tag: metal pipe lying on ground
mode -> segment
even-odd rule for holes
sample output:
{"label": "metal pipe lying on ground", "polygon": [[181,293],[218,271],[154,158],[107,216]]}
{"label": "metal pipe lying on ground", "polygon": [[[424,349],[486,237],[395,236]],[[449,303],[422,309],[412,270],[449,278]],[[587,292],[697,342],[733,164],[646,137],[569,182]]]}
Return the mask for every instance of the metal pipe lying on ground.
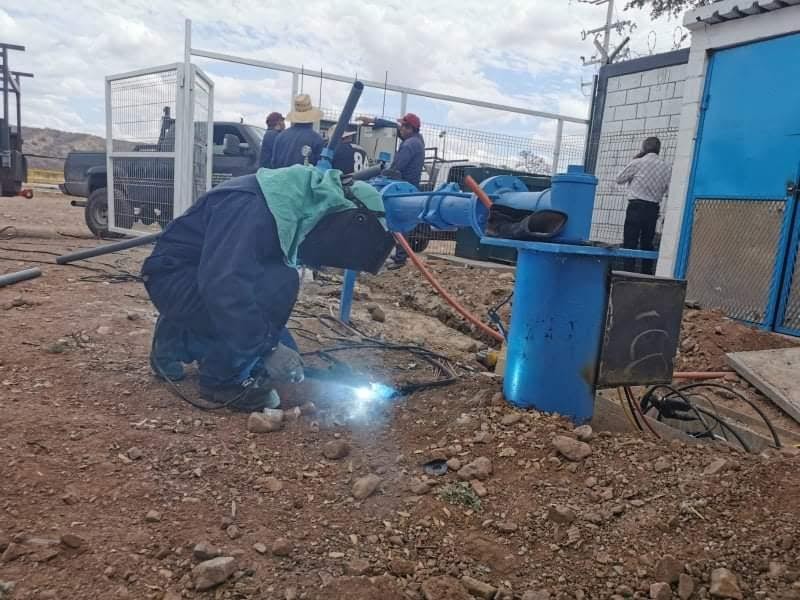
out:
{"label": "metal pipe lying on ground", "polygon": [[0,275],[0,287],[2,287],[41,276],[43,272],[38,268],[31,268],[3,275]]}
{"label": "metal pipe lying on ground", "polygon": [[66,264],[75,261],[116,252],[148,244],[154,242],[160,237],[161,232],[122,241],[93,248],[81,250],[60,256],[56,257],[56,263],[61,264]]}

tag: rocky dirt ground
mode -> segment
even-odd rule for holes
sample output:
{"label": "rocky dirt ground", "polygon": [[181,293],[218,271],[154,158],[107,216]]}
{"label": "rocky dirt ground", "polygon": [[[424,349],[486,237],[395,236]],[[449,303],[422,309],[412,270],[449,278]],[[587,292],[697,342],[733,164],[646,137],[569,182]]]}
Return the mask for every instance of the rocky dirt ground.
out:
{"label": "rocky dirt ground", "polygon": [[[516,411],[504,403],[497,379],[481,370],[473,355],[479,345],[411,269],[362,280],[354,323],[369,334],[395,341],[415,338],[452,358],[463,375],[457,384],[366,407],[333,385],[309,384],[281,392],[287,409],[280,422],[256,423],[248,415],[199,411],[178,399],[149,373],[146,360],[155,313],[141,285],[120,273],[136,271],[146,250],[80,263],[103,272],[41,264],[46,276],[0,291],[0,599],[326,598],[456,600],[460,599],[753,598],[783,600],[800,598],[800,459],[793,448],[748,455],[724,446],[661,441],[645,434],[593,432],[541,413]],[[2,199],[0,226],[16,226],[15,238],[0,240],[0,272],[12,271],[95,241],[85,238],[81,212],[57,194],[39,193],[33,201]],[[678,368],[717,369],[725,351],[780,346],[790,342],[702,312],[688,312]],[[511,274],[454,267],[430,260],[446,285],[481,316],[512,288]],[[309,315],[329,314],[335,304],[336,285],[306,284],[294,326],[306,350],[340,336]],[[403,381],[433,377],[428,368],[407,354],[357,352],[348,360],[374,369],[382,380]],[[445,475],[427,474],[423,466],[431,460],[448,461]],[[367,309],[380,305],[386,320],[373,320]]]}

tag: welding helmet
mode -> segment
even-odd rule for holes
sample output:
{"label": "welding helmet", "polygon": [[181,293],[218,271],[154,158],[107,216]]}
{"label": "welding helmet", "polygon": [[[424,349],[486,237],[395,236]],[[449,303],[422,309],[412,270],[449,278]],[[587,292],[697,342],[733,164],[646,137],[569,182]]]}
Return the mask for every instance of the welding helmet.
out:
{"label": "welding helmet", "polygon": [[343,186],[345,195],[353,204],[353,208],[335,212],[327,215],[308,233],[298,249],[298,259],[300,263],[311,268],[320,267],[329,267],[363,271],[377,274],[394,247],[394,239],[387,229],[385,223],[385,213],[370,209],[358,196],[364,193],[376,194],[375,189],[363,182],[356,182],[352,185]]}

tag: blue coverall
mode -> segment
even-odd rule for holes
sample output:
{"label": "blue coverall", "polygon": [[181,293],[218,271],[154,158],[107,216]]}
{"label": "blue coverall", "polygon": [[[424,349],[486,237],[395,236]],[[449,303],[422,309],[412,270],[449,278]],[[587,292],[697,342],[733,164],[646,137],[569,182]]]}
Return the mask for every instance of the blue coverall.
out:
{"label": "blue coverall", "polygon": [[268,129],[263,137],[261,147],[259,161],[259,166],[263,168],[272,168],[271,165],[275,142],[281,131],[274,129]]}
{"label": "blue coverall", "polygon": [[142,273],[148,293],[161,315],[158,340],[159,362],[179,360],[186,363],[198,360],[201,385],[212,388],[238,384],[249,375],[249,370],[279,342],[296,349],[286,325],[300,289],[297,270],[286,265],[278,238],[275,221],[266,204],[254,174],[229,180],[205,194],[186,213],[169,224],[159,239],[151,256],[144,262]]}
{"label": "blue coverall", "polygon": [[302,154],[302,146],[308,146],[311,150],[308,160],[310,165],[316,165],[320,157],[324,144],[322,137],[314,130],[311,123],[296,123],[279,134],[275,142],[272,153],[271,168],[276,169],[298,164],[304,164],[305,158]]}
{"label": "blue coverall", "polygon": [[[423,138],[420,133],[415,133],[410,137],[402,141],[395,155],[390,168],[399,171],[402,180],[419,187],[422,172],[424,164],[425,146]],[[407,255],[404,249],[397,244],[393,258],[395,263],[404,264],[407,259]]]}

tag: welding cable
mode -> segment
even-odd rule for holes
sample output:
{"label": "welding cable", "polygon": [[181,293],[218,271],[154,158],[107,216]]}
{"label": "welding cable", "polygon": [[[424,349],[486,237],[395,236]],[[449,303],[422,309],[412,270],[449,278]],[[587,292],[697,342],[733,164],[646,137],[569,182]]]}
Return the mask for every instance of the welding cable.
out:
{"label": "welding cable", "polygon": [[722,384],[704,382],[691,384],[678,388],[683,392],[691,389],[704,388],[721,389],[732,394],[749,405],[761,418],[767,426],[773,438],[776,448],[782,447],[779,437],[772,422],[760,408],[756,404],[741,393],[733,388]]}
{"label": "welding cable", "polygon": [[411,247],[403,235],[395,232],[394,236],[396,240],[408,255],[412,262],[429,282],[444,300],[449,304],[466,320],[474,325],[482,332],[497,341],[502,343],[505,339],[503,335],[486,325],[466,309],[445,290],[430,271],[425,266]]}
{"label": "welding cable", "polygon": [[644,430],[643,426],[640,423],[635,410],[633,401],[626,388],[623,388],[625,398],[629,411],[635,422],[638,429],[643,432]]}
{"label": "welding cable", "polygon": [[[664,411],[663,403],[674,396],[678,396],[685,405],[688,410],[694,412],[697,418],[706,430],[697,435],[713,435],[713,427],[710,427],[701,414],[689,399],[682,392],[668,384],[658,384],[648,389],[642,397],[639,404],[642,413],[646,414],[650,407],[655,408],[658,412],[658,420],[661,422]],[[655,399],[655,392],[662,388],[667,390],[669,393],[659,399]],[[666,415],[668,419],[671,415]]]}
{"label": "welding cable", "polygon": [[507,333],[502,320],[497,312],[513,298],[514,293],[513,291],[499,303],[492,307],[486,312],[491,322],[498,328],[505,339],[507,339]]}
{"label": "welding cable", "polygon": [[627,419],[634,429],[637,429],[641,431],[641,427],[639,425],[635,420],[630,412],[626,408],[621,389],[618,387],[616,390],[617,395],[622,411],[625,415]]}
{"label": "welding cable", "polygon": [[652,426],[649,422],[646,416],[642,411],[640,406],[636,402],[631,388],[626,386],[624,389],[627,397],[634,410],[637,411],[642,421],[647,428],[656,438],[661,439],[661,437]]}

